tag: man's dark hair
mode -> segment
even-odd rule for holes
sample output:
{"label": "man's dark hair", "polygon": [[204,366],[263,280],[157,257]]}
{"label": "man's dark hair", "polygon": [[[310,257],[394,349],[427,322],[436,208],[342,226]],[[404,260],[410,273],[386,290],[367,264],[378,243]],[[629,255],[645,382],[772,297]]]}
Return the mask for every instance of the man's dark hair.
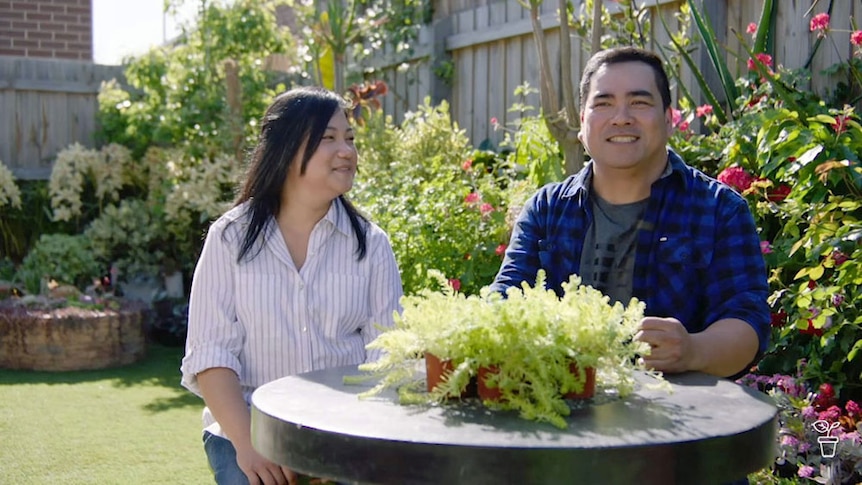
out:
{"label": "man's dark hair", "polygon": [[581,112],[589,95],[592,80],[595,74],[602,66],[627,62],[642,62],[651,67],[654,73],[656,84],[662,99],[663,109],[667,109],[671,104],[671,97],[668,77],[661,58],[653,52],[635,47],[628,46],[602,50],[591,57],[587,63],[582,74],[579,90]]}

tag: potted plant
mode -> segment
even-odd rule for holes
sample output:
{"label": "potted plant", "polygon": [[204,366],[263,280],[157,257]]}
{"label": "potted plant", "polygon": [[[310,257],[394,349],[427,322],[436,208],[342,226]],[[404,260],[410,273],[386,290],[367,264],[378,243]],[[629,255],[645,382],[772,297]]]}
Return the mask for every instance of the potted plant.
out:
{"label": "potted plant", "polygon": [[[517,410],[523,418],[549,422],[564,429],[569,407],[564,398],[567,394],[588,397],[594,378],[602,390],[615,392],[624,397],[635,388],[634,371],[645,371],[636,356],[649,352],[648,345],[632,340],[643,314],[644,304],[634,299],[626,306],[619,303],[611,305],[608,298],[593,288],[581,285],[579,277],[574,276],[565,285],[562,298],[545,288],[545,275],[540,271],[535,285],[509,289],[505,298],[484,288],[480,295],[466,296],[455,291],[438,272],[435,276],[441,283],[442,291],[426,291],[402,299],[403,312],[396,316],[396,326],[385,331],[367,347],[383,352],[376,362],[361,365],[359,369],[381,381],[361,397],[373,395],[386,388],[396,388],[403,403],[438,401],[462,396],[476,377],[479,390],[491,390],[491,394],[483,397],[484,404],[494,409]],[[443,363],[444,375],[425,386],[416,370],[426,355]]]}

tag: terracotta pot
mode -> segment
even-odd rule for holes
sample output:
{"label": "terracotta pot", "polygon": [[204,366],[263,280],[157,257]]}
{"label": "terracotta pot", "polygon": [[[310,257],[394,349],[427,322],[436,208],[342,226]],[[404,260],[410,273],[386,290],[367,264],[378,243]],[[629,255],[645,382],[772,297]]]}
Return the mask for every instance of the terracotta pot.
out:
{"label": "terracotta pot", "polygon": [[[478,397],[484,400],[496,401],[501,398],[501,394],[498,388],[489,388],[485,382],[486,377],[491,374],[496,374],[500,369],[496,366],[489,366],[487,367],[480,367],[478,371],[477,386]],[[593,397],[595,392],[595,368],[589,367],[585,369],[585,380],[582,392],[569,392],[562,397],[565,399],[588,399]],[[577,375],[578,369],[577,363],[572,362],[569,368],[571,373]]]}
{"label": "terracotta pot", "polygon": [[[424,354],[425,359],[426,377],[426,388],[428,392],[433,391],[438,385],[446,380],[446,375],[454,370],[451,360],[442,360],[432,353],[426,352]],[[476,397],[476,388],[475,379],[471,379],[466,388],[460,395],[461,398]]]}
{"label": "terracotta pot", "polygon": [[488,375],[499,373],[499,368],[496,366],[489,366],[487,367],[483,366],[478,369],[477,378],[477,396],[483,400],[496,401],[500,399],[501,394],[498,388],[488,388],[485,382]]}
{"label": "terracotta pot", "polygon": [[[587,367],[585,370],[585,380],[582,392],[579,393],[574,391],[568,393],[563,396],[566,399],[588,399],[593,397],[595,393],[595,367]],[[575,375],[578,375],[578,365],[574,362],[570,364],[570,372]]]}

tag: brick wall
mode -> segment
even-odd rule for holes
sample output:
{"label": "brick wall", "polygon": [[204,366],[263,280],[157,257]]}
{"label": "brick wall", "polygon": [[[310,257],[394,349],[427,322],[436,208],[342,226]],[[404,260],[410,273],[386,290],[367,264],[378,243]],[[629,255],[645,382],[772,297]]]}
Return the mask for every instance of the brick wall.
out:
{"label": "brick wall", "polygon": [[84,60],[89,61],[93,59],[92,6],[91,0],[0,0],[0,56],[18,56],[44,58]]}

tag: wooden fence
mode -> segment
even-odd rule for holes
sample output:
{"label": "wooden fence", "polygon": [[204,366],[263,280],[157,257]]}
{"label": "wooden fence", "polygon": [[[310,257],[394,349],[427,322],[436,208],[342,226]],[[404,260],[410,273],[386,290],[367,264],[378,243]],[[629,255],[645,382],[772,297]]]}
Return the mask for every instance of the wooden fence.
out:
{"label": "wooden fence", "polygon": [[[495,130],[489,120],[494,117],[504,126],[519,117],[507,110],[517,102],[538,108],[540,104],[537,93],[520,100],[514,93],[516,87],[526,82],[536,89],[540,86],[538,54],[533,37],[528,11],[515,0],[435,0],[435,21],[424,27],[411,55],[399,56],[383,49],[365,66],[374,68],[373,78],[386,80],[393,93],[384,100],[384,111],[399,121],[428,95],[435,102],[445,99],[450,100],[453,119],[466,130],[475,147],[485,143],[495,147],[503,138],[502,130]],[[811,0],[781,0],[776,2],[777,20],[774,28],[775,62],[789,68],[799,68],[805,66],[817,38],[809,29],[810,17],[825,10],[830,2],[818,2],[810,13]],[[745,34],[748,23],[758,23],[764,0],[699,0],[700,8],[706,11],[719,38],[728,51],[727,60],[734,76],[745,72],[747,58],[736,37],[737,33]],[[824,95],[834,87],[836,79],[820,73],[827,67],[850,58],[852,53],[849,38],[852,18],[862,26],[862,0],[842,0],[832,5],[832,30],[819,49],[810,66],[813,75],[811,88]],[[660,15],[672,30],[680,28],[675,14],[685,2],[681,0],[643,0],[637,3],[651,9],[651,49],[667,48],[670,38],[659,19]],[[557,1],[544,0],[541,19],[558,89],[560,71]],[[578,82],[580,70],[588,57],[589,39],[583,40],[575,36],[572,43],[574,82]],[[703,49],[698,49],[694,57],[715,88],[715,77]],[[687,88],[699,97],[700,92],[690,71],[683,69],[682,78]]]}
{"label": "wooden fence", "polygon": [[90,62],[25,58],[19,57],[0,57],[0,159],[18,179],[48,179],[57,152],[76,141],[91,148],[96,127],[97,95],[102,80],[122,77],[122,67],[96,65]]}
{"label": "wooden fence", "polygon": [[[493,128],[491,117],[506,127],[520,116],[508,110],[518,102],[536,108],[541,104],[537,93],[519,99],[514,93],[516,87],[525,83],[539,88],[539,63],[528,11],[515,0],[435,0],[434,21],[422,28],[417,42],[407,55],[382,48],[362,69],[374,68],[371,78],[387,80],[391,93],[383,98],[383,109],[398,122],[430,96],[433,103],[449,100],[453,120],[466,131],[474,146],[498,147],[504,132]],[[99,66],[85,62],[0,57],[0,159],[21,179],[48,178],[56,152],[76,141],[90,147],[95,128],[96,98],[101,81],[122,76],[121,66]],[[817,37],[807,29],[811,16],[824,11],[831,3],[832,29],[811,61],[812,89],[825,94],[835,87],[836,77],[820,74],[826,68],[852,56],[849,34],[853,20],[862,26],[862,0],[818,2],[810,13],[811,0],[777,0],[777,20],[774,29],[775,61],[791,69],[805,66]],[[728,61],[735,76],[747,68],[735,33],[744,33],[749,22],[758,22],[763,0],[699,0],[728,53]],[[651,9],[651,49],[667,47],[669,38],[658,18],[662,17],[672,30],[679,28],[675,15],[684,0],[642,0],[638,3]],[[560,73],[557,1],[545,0],[541,17],[558,89]],[[585,41],[573,36],[573,79],[576,84],[587,57]],[[713,75],[702,48],[694,54],[708,78]],[[682,71],[683,83],[696,95],[700,94],[690,72]]]}

